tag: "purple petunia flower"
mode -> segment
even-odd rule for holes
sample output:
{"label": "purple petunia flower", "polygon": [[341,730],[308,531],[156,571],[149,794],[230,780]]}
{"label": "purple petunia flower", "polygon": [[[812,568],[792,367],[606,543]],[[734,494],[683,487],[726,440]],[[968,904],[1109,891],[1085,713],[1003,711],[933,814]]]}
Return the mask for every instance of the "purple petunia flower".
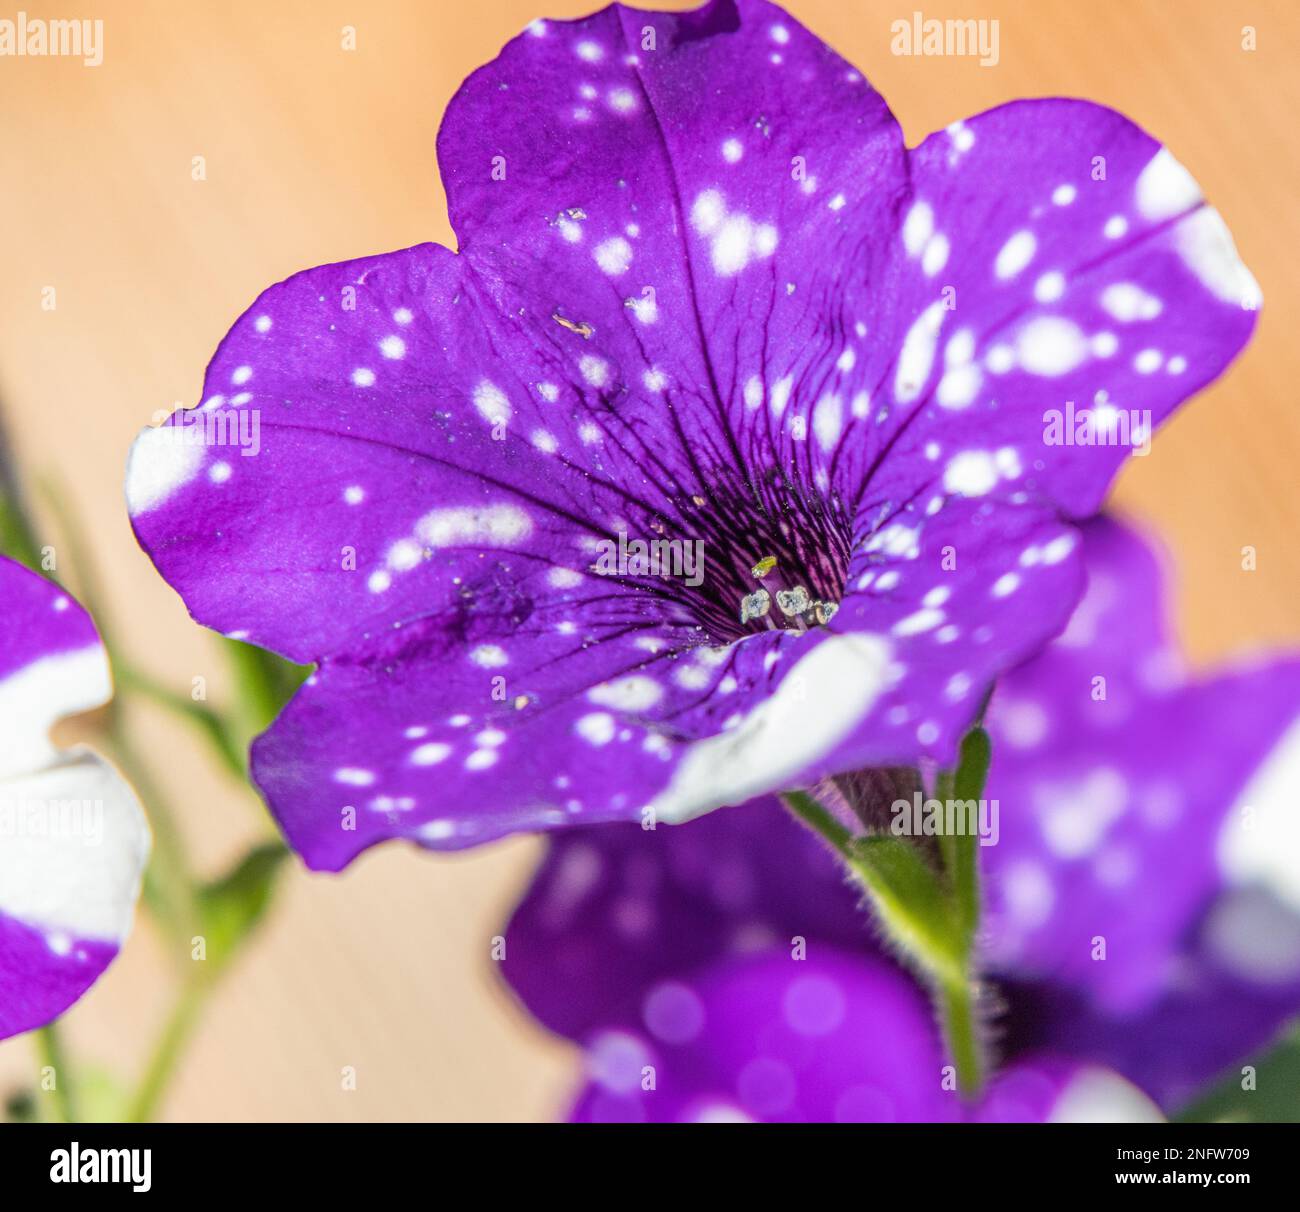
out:
{"label": "purple petunia flower", "polygon": [[[560,836],[507,931],[506,976],[544,1025],[587,1046],[589,1082],[573,1112],[580,1118],[680,1119],[732,1114],[774,1119],[1128,1118],[1151,1110],[1136,1088],[1171,1113],[1231,1064],[1264,1046],[1300,1007],[1300,875],[1294,805],[1300,770],[1300,658],[1244,665],[1205,680],[1189,678],[1174,655],[1153,556],[1130,532],[1101,519],[1085,526],[1089,588],[1065,633],[1033,661],[1002,679],[987,714],[995,755],[986,795],[1001,805],[996,843],[983,849],[986,901],[981,937],[992,1046],[1006,1064],[980,1102],[965,1110],[940,1083],[944,1054],[922,993],[867,936],[855,892],[823,846],[773,801],[711,816],[680,830],[579,829]],[[655,1069],[654,1091],[643,1090],[642,1068]]]}
{"label": "purple petunia flower", "polygon": [[333,870],[387,836],[456,849],[518,830],[651,817],[671,822],[836,772],[951,758],[986,689],[1063,626],[1081,582],[1069,519],[1094,512],[1126,450],[1051,433],[1044,413],[1084,407],[1101,427],[1136,409],[1154,423],[1221,372],[1248,338],[1259,293],[1220,219],[1173,156],[1119,114],[1081,101],[1051,100],[1011,104],[941,131],[910,152],[890,111],[861,75],[780,10],[759,0],[716,0],[696,12],[668,15],[613,6],[578,22],[537,22],[467,81],[450,105],[437,144],[460,253],[431,244],[308,271],[268,290],[236,324],[208,368],[203,405],[138,439],[126,486],[137,537],[200,622],[320,668],[254,749],[254,776],[290,839],[311,866]]}
{"label": "purple petunia flower", "polygon": [[111,696],[108,660],[88,614],[59,587],[0,556],[0,828],[0,1038],[42,1026],[71,1006],[111,963],[129,930],[149,849],[149,832],[135,794],[106,761],[83,747],[61,752],[50,743],[49,730],[59,719],[103,705]]}

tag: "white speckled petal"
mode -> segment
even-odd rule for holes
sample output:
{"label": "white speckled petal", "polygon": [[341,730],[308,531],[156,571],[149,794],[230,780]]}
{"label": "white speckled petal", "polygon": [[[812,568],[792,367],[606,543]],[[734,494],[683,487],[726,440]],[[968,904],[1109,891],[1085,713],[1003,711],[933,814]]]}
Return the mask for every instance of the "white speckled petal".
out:
{"label": "white speckled petal", "polygon": [[103,704],[110,694],[106,656],[85,611],[55,585],[8,560],[0,559],[0,808],[0,1038],[38,1027],[58,1016],[80,997],[114,958],[130,927],[149,846],[148,826],[132,791],[109,764],[83,748],[60,754],[50,742],[49,729],[59,719]]}

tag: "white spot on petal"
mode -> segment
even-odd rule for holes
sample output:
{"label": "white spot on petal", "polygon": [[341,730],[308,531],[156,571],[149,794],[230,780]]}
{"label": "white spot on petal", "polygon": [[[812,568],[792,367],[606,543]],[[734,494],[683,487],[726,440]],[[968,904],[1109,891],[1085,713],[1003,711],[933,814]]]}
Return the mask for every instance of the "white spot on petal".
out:
{"label": "white spot on petal", "polygon": [[1020,365],[1030,373],[1051,377],[1064,375],[1079,366],[1088,355],[1088,343],[1081,330],[1073,322],[1057,316],[1044,316],[1033,319],[1021,329],[1016,338],[1016,352]]}
{"label": "white spot on petal", "polygon": [[995,456],[989,452],[972,450],[959,453],[949,460],[944,473],[944,488],[951,493],[972,497],[985,495],[995,487],[999,479]]}
{"label": "white spot on petal", "polygon": [[579,371],[588,384],[595,387],[601,387],[607,384],[609,377],[609,364],[603,359],[593,355],[584,355],[579,361]]}
{"label": "white spot on petal", "polygon": [[483,379],[474,387],[472,399],[475,407],[483,418],[490,423],[508,422],[512,415],[512,408],[505,394],[491,381]]}
{"label": "white spot on petal", "polygon": [[508,662],[507,653],[498,645],[479,645],[469,653],[470,660],[481,667],[488,668],[496,668],[505,666]]}
{"label": "white spot on petal", "polygon": [[1135,198],[1137,208],[1144,218],[1156,222],[1178,215],[1197,205],[1202,199],[1200,188],[1186,168],[1165,148],[1161,148],[1140,172],[1136,185]]}
{"label": "white spot on petal", "polygon": [[920,255],[934,232],[934,219],[933,210],[927,202],[918,200],[910,208],[904,221],[902,231],[904,246],[909,256],[916,257]]}
{"label": "white spot on petal", "polygon": [[593,255],[600,269],[610,276],[617,276],[627,272],[634,254],[630,243],[620,235],[604,241],[595,247]]}
{"label": "white spot on petal", "polygon": [[616,724],[614,717],[606,712],[599,712],[586,715],[577,720],[574,727],[579,736],[594,746],[602,746],[614,739]]}
{"label": "white spot on petal", "polygon": [[1019,274],[1031,261],[1037,248],[1037,241],[1033,234],[1027,230],[1021,230],[1010,237],[998,253],[994,265],[995,273],[999,279],[1007,280]]}
{"label": "white spot on petal", "polygon": [[905,335],[897,366],[894,388],[895,397],[901,403],[909,403],[919,396],[929,377],[935,356],[938,336],[945,314],[943,301],[934,301],[918,316]]}
{"label": "white spot on petal", "polygon": [[409,760],[413,765],[422,766],[428,766],[437,764],[445,760],[452,751],[451,745],[432,741],[419,746],[412,751]]}
{"label": "white spot on petal", "polygon": [[653,678],[643,675],[632,675],[595,686],[587,694],[587,698],[598,705],[625,712],[639,712],[647,710],[659,702],[664,693],[661,684]]}

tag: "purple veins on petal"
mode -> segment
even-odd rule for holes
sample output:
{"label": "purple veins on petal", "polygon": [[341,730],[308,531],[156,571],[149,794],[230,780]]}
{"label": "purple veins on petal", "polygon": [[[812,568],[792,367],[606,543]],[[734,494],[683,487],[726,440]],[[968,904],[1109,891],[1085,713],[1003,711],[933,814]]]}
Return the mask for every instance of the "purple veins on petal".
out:
{"label": "purple veins on petal", "polygon": [[[139,540],[200,622],[321,668],[254,751],[254,778],[308,864],[334,869],[385,836],[451,849],[519,830],[652,817],[672,822],[791,785],[874,764],[948,761],[989,685],[1063,626],[1081,582],[1070,519],[1094,511],[1128,447],[1054,433],[1044,410],[1094,409],[1093,432],[1141,437],[1229,362],[1248,337],[1257,295],[1219,220],[1167,153],[1119,114],[1078,101],[1003,106],[906,150],[895,118],[863,77],[779,9],[760,0],[717,0],[694,12],[671,14],[611,7],[575,22],[536,23],[466,81],[446,111],[437,149],[460,253],[428,245],[307,271],[269,289],[233,327],[207,371],[200,444],[175,440],[185,414],[138,439],[127,475],[128,501]],[[671,553],[670,572],[623,559],[636,543]],[[1105,155],[1105,179],[1090,177],[1091,156]]]}

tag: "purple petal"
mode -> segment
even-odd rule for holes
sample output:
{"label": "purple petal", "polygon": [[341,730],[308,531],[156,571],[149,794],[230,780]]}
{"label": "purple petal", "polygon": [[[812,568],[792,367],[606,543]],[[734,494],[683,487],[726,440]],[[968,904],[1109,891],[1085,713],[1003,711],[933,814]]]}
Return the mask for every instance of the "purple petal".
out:
{"label": "purple petal", "polygon": [[899,972],[867,957],[826,951],[797,962],[785,950],[732,959],[655,986],[641,1003],[639,1029],[600,1031],[587,1044],[589,1084],[577,1100],[572,1117],[581,1121],[712,1121],[742,1119],[782,1122],[948,1121],[960,1116],[958,1098],[942,1088],[944,1060],[922,992]]}
{"label": "purple petal", "polygon": [[626,826],[571,830],[555,836],[546,859],[506,930],[505,976],[531,1012],[551,1029],[579,1040],[597,1027],[610,1027],[660,981],[723,958],[804,938],[815,956],[825,947],[873,949],[870,923],[857,895],[823,844],[774,800],[747,803],[742,810],[715,812],[683,828],[647,830]]}
{"label": "purple petal", "polygon": [[1130,1123],[1163,1122],[1161,1110],[1143,1092],[1115,1071],[1091,1064],[1081,1064],[1049,1055],[1033,1055],[1022,1058],[996,1075],[969,1117],[973,1122]]}
{"label": "purple petal", "polygon": [[[1018,486],[1051,497],[1076,516],[1095,512],[1118,465],[1182,401],[1219,375],[1249,339],[1259,301],[1258,286],[1239,259],[1222,218],[1207,206],[1194,180],[1172,155],[1123,116],[1088,102],[1054,99],[1014,102],[932,136],[912,155],[912,186],[904,205],[899,296],[893,301],[898,333],[906,332],[894,382],[894,399],[915,393],[928,410],[903,441],[914,450],[937,441],[949,475],[949,451],[971,447],[1011,451],[1023,471]],[[1087,444],[1074,444],[1082,430],[1066,420],[1069,407],[1116,426]],[[942,291],[952,291],[950,313],[940,308],[927,328],[924,318]],[[908,369],[909,340],[916,363]]]}
{"label": "purple petal", "polygon": [[0,602],[3,606],[4,627],[0,632],[0,778],[32,770],[52,760],[57,753],[48,733],[58,719],[103,705],[111,695],[107,659],[89,615],[72,598],[56,586],[10,560],[0,557]]}
{"label": "purple petal", "polygon": [[[255,774],[294,843],[314,866],[337,868],[368,843],[395,835],[450,848],[520,829],[651,816],[670,822],[839,771],[927,757],[947,762],[988,685],[1060,628],[1079,574],[1057,507],[1090,508],[1115,468],[1113,448],[1043,447],[1040,390],[1054,375],[1023,356],[995,401],[974,361],[1003,329],[1056,314],[980,243],[1043,186],[1043,214],[1028,213],[1045,254],[1065,247],[1056,214],[1090,215],[1080,187],[1063,203],[1055,177],[1094,141],[1110,158],[1109,180],[1133,230],[1078,269],[1078,291],[1102,291],[1112,268],[1145,282],[1183,338],[1221,331],[1204,364],[1161,376],[1150,405],[1160,414],[1225,361],[1249,326],[1205,286],[1206,262],[1178,233],[1205,220],[1151,216],[1183,182],[1147,137],[1110,112],[1065,101],[1001,110],[919,149],[910,169],[892,116],[861,76],[779,10],[758,0],[721,1],[673,16],[612,7],[576,23],[537,23],[468,81],[450,107],[438,144],[462,255],[430,245],[308,272],[269,290],[233,329],[209,368],[203,408],[142,437],[132,455],[127,494],[140,540],[201,622],[323,668],[257,751]],[[702,546],[708,571],[698,586],[634,573],[590,576],[600,545],[628,539]],[[755,563],[772,555],[784,586],[839,610],[830,626],[800,637],[780,615],[738,623]],[[1115,364],[1091,355],[1063,385],[1102,391]],[[960,331],[941,305],[939,270],[950,264],[961,285]],[[935,367],[977,384],[959,403]],[[177,430],[201,423],[205,444],[182,444]]]}
{"label": "purple petal", "polygon": [[1002,1073],[979,1104],[965,1106],[951,1089],[952,1081],[925,996],[909,978],[871,955],[821,948],[801,961],[782,948],[734,957],[660,981],[618,1018],[619,1026],[591,1032],[586,1051],[587,1083],[571,1111],[574,1121],[710,1122],[748,1120],[771,1122],[948,1122],[955,1121],[1149,1122],[1160,1119],[1159,1110],[1127,1082],[1102,1068],[1037,1055]]}
{"label": "purple petal", "polygon": [[[1124,117],[1099,105],[1061,99],[1018,102],[956,124],[907,154],[889,110],[863,77],[780,10],[759,0],[721,0],[682,16],[612,7],[573,23],[537,23],[467,81],[449,109],[438,143],[451,214],[467,258],[501,276],[515,303],[589,322],[621,381],[633,389],[645,371],[658,372],[683,392],[700,383],[745,456],[756,441],[852,496],[868,478],[905,497],[941,478],[983,494],[1003,479],[1083,516],[1097,509],[1126,445],[1047,444],[1045,411],[1074,405],[1150,413],[1145,435],[1179,403],[1219,374],[1249,338],[1260,296],[1222,221],[1171,154]],[[743,80],[743,87],[711,89],[707,106],[698,97],[716,80]]]}
{"label": "purple petal", "polygon": [[1224,1065],[1262,1045],[1300,1005],[1300,879],[1294,846],[1295,722],[1300,715],[1300,661],[1276,661],[1191,681],[1179,665],[1162,613],[1157,561],[1138,539],[1112,522],[1093,522],[1085,529],[1089,588],[1067,630],[1040,658],[1002,680],[989,711],[994,755],[988,794],[1000,800],[1001,839],[987,850],[987,958],[997,971],[1024,989],[1010,1000],[1027,1002],[1014,1016],[1022,1041],[1111,1064],[1173,1106]]}
{"label": "purple petal", "polygon": [[[1072,534],[1037,511],[955,502],[934,515],[884,526],[885,545],[870,539],[853,566],[858,586],[827,628],[756,632],[728,644],[700,644],[692,627],[637,626],[635,597],[574,573],[557,593],[550,578],[538,578],[537,600],[501,566],[474,571],[460,615],[393,626],[339,660],[328,660],[254,750],[254,774],[292,842],[312,866],[336,870],[367,845],[397,835],[436,848],[460,848],[518,830],[618,820],[679,822],[715,808],[842,771],[909,761],[922,751],[951,756],[981,693],[1000,669],[1026,656],[1045,632],[1059,627],[1079,576]],[[439,687],[439,710],[429,701],[428,686]]]}
{"label": "purple petal", "polygon": [[82,748],[60,755],[49,739],[49,729],[60,718],[102,705],[111,694],[106,656],[87,614],[57,586],[0,557],[0,614],[6,621],[0,636],[0,832],[5,836],[0,851],[0,1038],[41,1026],[70,1007],[110,963],[129,930],[149,844],[147,825],[132,791],[106,762]]}
{"label": "purple petal", "polygon": [[79,1000],[117,955],[119,944],[60,935],[52,937],[44,931],[0,913],[0,986],[5,996],[0,1003],[0,1040],[50,1023]]}

